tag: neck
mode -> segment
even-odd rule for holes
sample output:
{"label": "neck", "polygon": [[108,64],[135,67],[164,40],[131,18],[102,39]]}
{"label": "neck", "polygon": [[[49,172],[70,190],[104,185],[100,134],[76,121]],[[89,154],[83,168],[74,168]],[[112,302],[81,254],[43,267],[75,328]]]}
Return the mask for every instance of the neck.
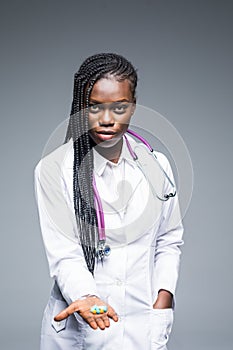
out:
{"label": "neck", "polygon": [[98,145],[95,146],[95,150],[104,157],[110,161],[114,163],[117,163],[120,157],[121,152],[123,143],[123,138],[121,138],[117,144],[112,147],[106,148],[102,147]]}

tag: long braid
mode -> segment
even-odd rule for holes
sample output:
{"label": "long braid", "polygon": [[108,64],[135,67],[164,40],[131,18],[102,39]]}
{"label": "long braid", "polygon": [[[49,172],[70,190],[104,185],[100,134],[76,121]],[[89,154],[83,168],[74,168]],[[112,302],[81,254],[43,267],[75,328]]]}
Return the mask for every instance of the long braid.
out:
{"label": "long braid", "polygon": [[94,272],[96,249],[98,242],[98,227],[97,216],[94,204],[93,179],[93,150],[92,152],[93,142],[89,137],[88,128],[88,111],[90,95],[92,91],[93,87],[97,80],[112,75],[119,81],[128,79],[130,83],[133,97],[134,97],[137,84],[137,75],[136,71],[130,62],[123,57],[113,53],[101,53],[87,58],[80,67],[79,71],[75,74],[74,79],[73,99],[70,116],[65,141],[68,142],[72,137],[74,152],[73,177],[73,189],[74,207],[80,240],[88,269],[93,274]]}

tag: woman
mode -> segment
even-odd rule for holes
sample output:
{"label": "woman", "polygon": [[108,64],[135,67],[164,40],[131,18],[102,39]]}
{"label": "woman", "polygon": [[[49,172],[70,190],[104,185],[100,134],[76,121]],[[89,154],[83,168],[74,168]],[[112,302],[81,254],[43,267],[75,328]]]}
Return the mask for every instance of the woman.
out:
{"label": "woman", "polygon": [[[65,143],[40,161],[35,170],[35,185],[42,233],[50,269],[50,273],[55,282],[43,318],[41,336],[41,350],[76,349],[112,350],[159,349],[165,350],[173,322],[174,295],[177,281],[183,229],[180,220],[177,196],[165,201],[159,200],[154,193],[143,169],[150,166],[151,157],[147,158],[141,146],[130,136],[125,135],[136,105],[137,73],[131,63],[120,55],[105,53],[88,57],[75,75],[72,108]],[[154,175],[154,182],[161,193],[169,193],[172,185],[160,173]],[[158,160],[171,179],[172,173],[168,161],[162,153],[157,153]],[[142,149],[139,157],[143,162],[142,168],[138,167],[134,157],[135,146]]]}

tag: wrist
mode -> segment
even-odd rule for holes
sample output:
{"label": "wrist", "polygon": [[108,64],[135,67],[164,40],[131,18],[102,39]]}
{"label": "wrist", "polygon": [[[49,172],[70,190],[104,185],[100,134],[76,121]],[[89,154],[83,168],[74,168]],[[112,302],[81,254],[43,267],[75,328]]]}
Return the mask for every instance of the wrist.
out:
{"label": "wrist", "polygon": [[79,298],[79,300],[84,300],[90,297],[95,298],[99,298],[95,295],[87,294],[88,295],[84,295]]}
{"label": "wrist", "polygon": [[172,308],[173,302],[173,297],[172,293],[166,290],[162,290],[162,289],[158,291],[158,296],[154,304],[153,303],[153,308],[157,308],[161,309],[168,308]]}

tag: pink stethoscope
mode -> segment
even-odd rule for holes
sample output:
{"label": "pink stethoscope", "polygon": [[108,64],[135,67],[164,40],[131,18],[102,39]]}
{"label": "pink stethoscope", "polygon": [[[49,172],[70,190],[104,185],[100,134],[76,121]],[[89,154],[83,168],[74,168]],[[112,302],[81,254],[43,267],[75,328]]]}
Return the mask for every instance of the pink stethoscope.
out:
{"label": "pink stethoscope", "polygon": [[[103,209],[99,193],[96,184],[95,178],[93,175],[93,187],[95,200],[95,204],[96,210],[99,235],[98,247],[97,248],[96,255],[102,262],[105,257],[110,256],[111,250],[110,246],[106,244],[105,224],[104,217]],[[154,150],[151,146],[143,137],[139,135],[135,132],[129,129],[128,128],[127,132],[142,142],[146,147],[149,152],[153,157],[156,162],[173,189],[173,193],[165,194],[162,197],[157,194],[150,182],[140,163],[136,154],[133,150],[125,134],[124,137],[129,151],[133,159],[137,164],[137,165],[143,173],[143,174],[149,183],[153,192],[158,199],[162,201],[166,201],[170,198],[174,197],[176,194],[175,185],[162,167],[158,160]]]}

